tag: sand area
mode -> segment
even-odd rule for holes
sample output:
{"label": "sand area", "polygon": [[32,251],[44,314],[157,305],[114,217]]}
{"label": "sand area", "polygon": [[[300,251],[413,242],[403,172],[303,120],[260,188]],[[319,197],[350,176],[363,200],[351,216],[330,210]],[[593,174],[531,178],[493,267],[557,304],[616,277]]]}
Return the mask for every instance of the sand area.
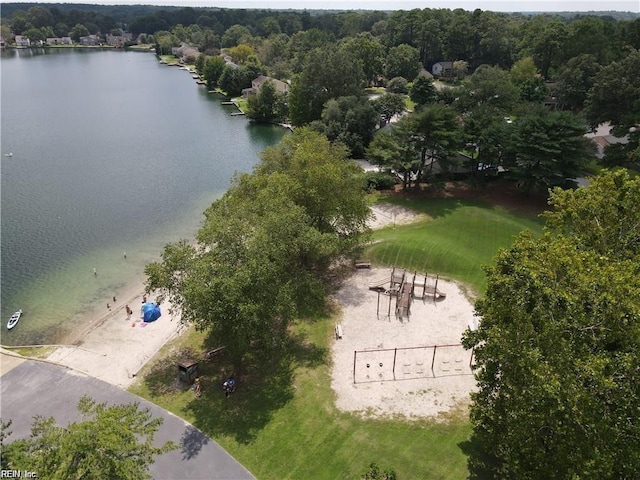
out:
{"label": "sand area", "polygon": [[[144,289],[142,285],[136,285],[123,292],[115,302],[110,302],[110,310],[105,307],[105,313],[98,318],[88,321],[85,328],[76,334],[70,346],[59,347],[48,356],[47,360],[69,367],[122,388],[126,388],[136,380],[136,374],[157,352],[163,345],[180,334],[184,326],[180,321],[179,316],[170,312],[170,305],[166,303],[160,305],[162,315],[158,320],[148,323],[142,322],[141,315]],[[129,317],[124,309],[127,304],[134,313]],[[152,295],[145,299],[150,302],[156,301]]]}

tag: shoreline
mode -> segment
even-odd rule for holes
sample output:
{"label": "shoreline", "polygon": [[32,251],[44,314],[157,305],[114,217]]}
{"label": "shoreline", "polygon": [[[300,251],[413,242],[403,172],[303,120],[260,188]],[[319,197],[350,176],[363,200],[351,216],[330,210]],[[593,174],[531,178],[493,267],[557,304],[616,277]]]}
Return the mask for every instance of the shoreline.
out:
{"label": "shoreline", "polygon": [[[75,332],[72,343],[68,346],[56,347],[44,360],[59,364],[125,389],[136,381],[136,375],[144,366],[167,342],[181,334],[185,327],[178,312],[170,312],[172,306],[167,302],[160,304],[162,315],[157,321],[146,323],[141,320],[141,310],[144,289],[138,284],[133,284],[126,290],[130,292],[138,292],[117,302],[117,307],[100,316],[90,319],[83,329]],[[127,318],[124,305],[129,305],[134,313]],[[147,300],[152,302],[156,299],[151,295]]]}
{"label": "shoreline", "polygon": [[[106,303],[94,303],[90,311],[76,316],[85,322],[77,329],[73,329],[66,337],[63,346],[58,346],[45,357],[46,361],[56,363],[123,388],[127,388],[136,381],[136,375],[157,353],[166,343],[180,335],[185,329],[186,325],[182,323],[180,313],[176,311],[170,312],[172,305],[168,302],[161,303],[162,316],[154,322],[144,324],[139,317],[144,291],[143,279],[138,277],[133,281],[116,292],[117,301],[111,303],[111,309],[106,311]],[[418,220],[420,216],[404,208],[385,204],[372,207],[372,217],[369,224],[371,228],[381,228],[387,225],[407,223]],[[133,312],[131,318],[126,318],[125,305],[129,305]],[[155,295],[148,295],[148,301],[155,302]]]}

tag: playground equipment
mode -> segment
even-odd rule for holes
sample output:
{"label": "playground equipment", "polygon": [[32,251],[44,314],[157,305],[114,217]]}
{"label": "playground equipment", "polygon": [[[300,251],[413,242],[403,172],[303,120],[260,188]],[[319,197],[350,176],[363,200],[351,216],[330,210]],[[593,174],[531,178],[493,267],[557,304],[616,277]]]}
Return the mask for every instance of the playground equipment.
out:
{"label": "playground equipment", "polygon": [[415,271],[411,280],[406,270],[393,267],[389,280],[377,280],[369,284],[369,289],[378,292],[377,314],[379,317],[380,309],[380,294],[382,293],[389,296],[387,316],[390,317],[391,307],[391,297],[395,297],[395,316],[401,320],[410,316],[411,312],[411,304],[413,299],[418,298],[425,300],[428,296],[433,298],[433,301],[445,299],[446,294],[438,289],[438,285],[439,275],[429,277],[427,273],[419,276]]}
{"label": "playground equipment", "polygon": [[353,383],[362,383],[378,381],[390,381],[423,378],[433,378],[456,375],[472,375],[473,350],[465,350],[462,344],[436,345],[354,351],[353,370]]}

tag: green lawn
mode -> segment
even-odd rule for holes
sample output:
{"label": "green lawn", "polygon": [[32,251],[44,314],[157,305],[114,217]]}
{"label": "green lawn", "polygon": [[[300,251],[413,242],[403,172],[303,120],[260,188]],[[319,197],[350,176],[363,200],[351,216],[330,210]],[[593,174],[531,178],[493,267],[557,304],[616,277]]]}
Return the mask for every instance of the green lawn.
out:
{"label": "green lawn", "polygon": [[412,200],[395,197],[384,197],[380,199],[410,208],[427,215],[428,220],[408,225],[387,228],[374,232],[375,243],[367,249],[367,255],[374,263],[400,266],[407,269],[436,274],[459,281],[477,292],[482,292],[486,286],[482,266],[490,264],[498,249],[510,246],[515,236],[520,232],[527,229],[538,234],[542,228],[539,218],[513,213],[501,207],[493,206],[477,201],[443,198]]}
{"label": "green lawn", "polygon": [[[142,373],[144,380],[130,390],[150,400],[192,423],[212,437],[259,479],[357,479],[372,461],[382,468],[394,468],[399,479],[462,479],[467,477],[466,457],[462,450],[472,429],[464,413],[453,414],[444,421],[425,420],[410,422],[400,419],[374,420],[340,412],[334,407],[334,396],[330,384],[330,347],[333,337],[333,316],[326,312],[294,325],[288,357],[275,360],[272,366],[250,361],[241,374],[238,391],[226,399],[219,384],[232,369],[223,355],[205,361],[201,354],[217,345],[207,344],[203,334],[190,330],[162,351],[156,363],[147,366]],[[480,292],[484,283],[480,265],[489,262],[499,246],[508,246],[514,234],[523,228],[540,229],[539,221],[476,202],[445,199],[408,201],[399,199],[381,199],[407,205],[428,215],[428,220],[417,224],[384,229],[375,233],[378,243],[369,248],[369,255],[376,261],[443,275],[465,283]],[[198,399],[187,387],[178,388],[176,361],[184,357],[201,358],[200,367],[204,394]]]}
{"label": "green lawn", "polygon": [[203,335],[191,330],[163,353],[164,359],[144,370],[145,380],[130,390],[134,393],[147,398],[197,426],[212,437],[259,479],[357,479],[370,463],[374,461],[384,468],[395,468],[399,479],[461,479],[466,477],[466,459],[460,447],[470,434],[470,425],[461,413],[444,422],[426,421],[410,422],[395,420],[364,420],[350,414],[338,412],[334,405],[330,381],[329,352],[333,324],[328,316],[308,322],[301,322],[294,328],[295,336],[291,358],[282,359],[276,368],[256,374],[260,367],[250,367],[251,371],[243,373],[237,392],[227,399],[218,384],[228,370],[224,357],[200,362],[200,372],[203,376],[203,396],[197,399],[187,387],[176,389],[176,360],[204,351]]}

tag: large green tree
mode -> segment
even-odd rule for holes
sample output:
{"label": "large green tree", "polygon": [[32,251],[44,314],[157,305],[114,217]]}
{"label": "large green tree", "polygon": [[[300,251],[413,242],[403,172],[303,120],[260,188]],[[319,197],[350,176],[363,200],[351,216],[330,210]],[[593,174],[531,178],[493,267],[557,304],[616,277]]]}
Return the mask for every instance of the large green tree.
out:
{"label": "large green tree", "polygon": [[446,172],[449,164],[449,158],[460,147],[462,136],[454,111],[450,107],[440,104],[432,104],[424,107],[415,113],[403,118],[395,125],[390,125],[388,132],[381,132],[375,137],[367,151],[367,156],[374,163],[390,170],[402,179],[404,188],[409,188],[412,181],[417,188],[422,181],[428,181],[434,172],[434,168],[437,163],[439,172]]}
{"label": "large green tree", "polygon": [[398,46],[391,48],[385,59],[385,74],[388,79],[398,77],[402,77],[408,80],[413,80],[418,74],[422,67],[418,50],[410,45],[403,44]]}
{"label": "large green tree", "polygon": [[[159,447],[154,444],[154,437],[162,422],[163,418],[153,418],[149,409],[140,409],[138,404],[126,404],[109,406],[105,403],[97,403],[85,395],[78,403],[78,408],[83,420],[59,427],[54,418],[35,417],[30,438],[25,440],[17,440],[9,445],[3,444],[3,469],[27,470],[36,472],[39,478],[55,480],[86,479],[150,479],[148,468],[156,456],[178,448],[170,441]],[[9,432],[3,431],[0,435],[2,441]],[[11,424],[0,422],[3,430]]]}
{"label": "large green tree", "polygon": [[591,179],[590,185],[573,191],[554,190],[551,199],[554,210],[547,215],[547,225],[541,239],[523,234],[508,251],[502,251],[488,270],[487,292],[475,305],[481,319],[478,330],[465,333],[464,344],[473,348],[478,391],[472,394],[471,420],[473,425],[469,463],[471,479],[555,479],[610,480],[637,477],[640,467],[640,424],[636,421],[640,412],[640,254],[640,217],[637,206],[640,201],[640,180],[631,180],[625,173],[607,174]]}
{"label": "large green tree", "polygon": [[566,186],[571,180],[583,175],[587,165],[594,157],[594,148],[590,141],[582,136],[587,132],[587,127],[582,120],[569,112],[551,111],[538,107],[519,117],[514,123],[505,161],[511,175],[524,191],[541,190],[556,186]]}
{"label": "large green tree", "polygon": [[307,124],[320,118],[325,104],[329,99],[360,94],[364,85],[364,78],[361,65],[353,56],[344,51],[332,48],[314,49],[307,55],[305,65],[301,74],[294,77],[289,97],[289,110],[291,122],[297,126]]}
{"label": "large green tree", "polygon": [[258,91],[255,95],[251,95],[247,100],[247,115],[249,119],[265,122],[281,120],[286,117],[286,94],[277,91],[273,81],[268,80],[260,86]]}
{"label": "large green tree", "polygon": [[365,32],[353,37],[349,37],[343,40],[340,47],[343,51],[351,51],[360,63],[362,68],[363,74],[366,81],[370,85],[375,84],[378,77],[383,74],[383,48],[379,40],[372,36],[370,32]]}
{"label": "large green tree", "polygon": [[203,72],[203,76],[206,82],[208,89],[212,89],[216,87],[223,72],[225,67],[225,60],[219,56],[215,56],[206,59],[204,63]]}
{"label": "large green tree", "polygon": [[346,161],[346,148],[333,145],[323,136],[301,127],[275,147],[267,149],[253,173],[237,176],[226,194],[206,210],[204,223],[198,233],[195,245],[183,242],[167,245],[162,254],[162,261],[146,266],[148,290],[157,290],[181,310],[183,319],[210,333],[217,343],[225,346],[238,366],[249,351],[266,358],[273,358],[274,352],[281,352],[291,321],[311,305],[316,305],[324,299],[326,276],[338,259],[352,255],[363,242],[369,211],[365,202],[362,180],[355,165]]}
{"label": "large green tree", "polygon": [[622,137],[628,136],[629,141],[625,144],[612,145],[605,150],[605,161],[612,165],[640,165],[640,111],[640,85],[637,80],[637,73],[640,68],[640,50],[632,50],[625,58],[618,62],[614,62],[601,69],[595,77],[594,84],[587,96],[585,114],[592,128],[607,121],[613,128],[612,134]]}
{"label": "large green tree", "polygon": [[363,156],[365,148],[369,145],[373,137],[375,129],[378,123],[378,115],[371,102],[366,96],[348,96],[330,100],[326,103],[320,120],[311,123],[310,127],[326,135],[332,141],[339,141],[349,148],[351,157],[359,158]]}

